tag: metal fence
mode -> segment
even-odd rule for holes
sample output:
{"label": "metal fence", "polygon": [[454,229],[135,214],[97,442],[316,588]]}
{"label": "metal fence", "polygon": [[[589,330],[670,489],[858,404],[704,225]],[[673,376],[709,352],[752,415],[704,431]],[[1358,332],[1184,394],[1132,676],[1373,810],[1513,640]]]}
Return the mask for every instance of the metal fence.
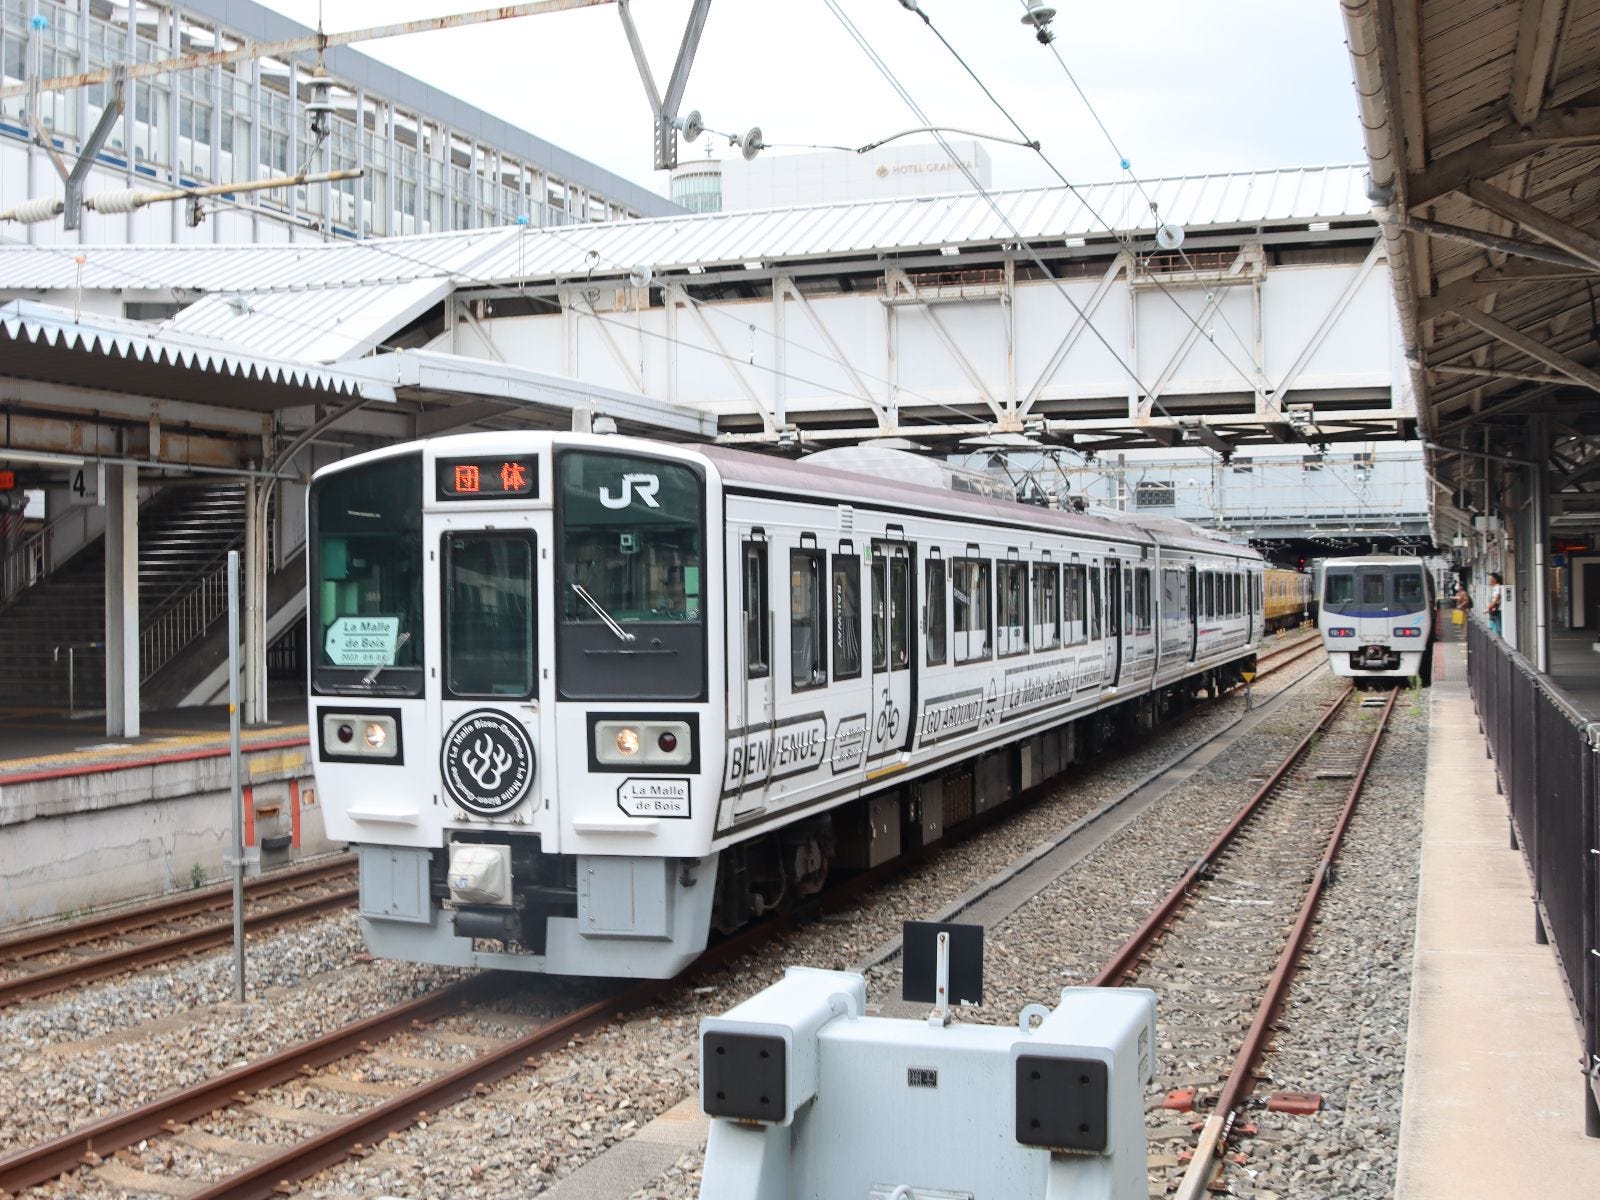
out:
{"label": "metal fence", "polygon": [[1537,938],[1552,940],[1582,1026],[1584,1048],[1586,1133],[1600,1138],[1600,928],[1600,722],[1592,721],[1563,693],[1477,618],[1468,622],[1469,682],[1501,787],[1509,802],[1513,847],[1521,846],[1534,884]]}

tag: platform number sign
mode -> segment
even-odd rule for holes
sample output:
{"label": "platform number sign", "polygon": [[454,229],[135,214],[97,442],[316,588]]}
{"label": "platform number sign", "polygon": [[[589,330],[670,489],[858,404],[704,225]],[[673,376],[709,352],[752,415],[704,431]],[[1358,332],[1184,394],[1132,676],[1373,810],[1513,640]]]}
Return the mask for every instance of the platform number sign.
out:
{"label": "platform number sign", "polygon": [[69,488],[71,503],[82,504],[100,504],[104,469],[102,465],[97,467],[77,467],[71,477]]}

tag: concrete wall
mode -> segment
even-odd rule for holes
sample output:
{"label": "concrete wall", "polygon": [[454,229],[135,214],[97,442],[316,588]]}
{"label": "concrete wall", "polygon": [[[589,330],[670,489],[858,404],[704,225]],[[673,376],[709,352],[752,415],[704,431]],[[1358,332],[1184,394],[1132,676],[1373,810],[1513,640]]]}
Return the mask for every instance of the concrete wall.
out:
{"label": "concrete wall", "polygon": [[[0,929],[192,886],[197,867],[207,881],[221,878],[231,839],[228,757],[165,763],[0,785]],[[305,745],[246,754],[245,777],[256,813],[278,808],[278,816],[262,817],[259,835],[290,829],[290,792],[298,790],[300,845],[286,853],[286,859],[337,850],[325,837]]]}

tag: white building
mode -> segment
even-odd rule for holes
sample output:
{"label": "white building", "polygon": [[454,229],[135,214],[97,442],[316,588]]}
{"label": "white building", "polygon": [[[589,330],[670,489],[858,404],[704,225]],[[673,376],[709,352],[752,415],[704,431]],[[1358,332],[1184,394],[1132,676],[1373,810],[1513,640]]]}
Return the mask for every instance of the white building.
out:
{"label": "white building", "polygon": [[738,211],[972,191],[968,171],[985,190],[991,186],[991,166],[988,154],[977,140],[949,141],[955,160],[936,142],[897,142],[863,154],[846,151],[786,154],[765,151],[749,161],[739,157],[685,161],[672,174],[672,199],[692,211]]}
{"label": "white building", "polygon": [[[283,241],[444,232],[525,222],[534,227],[675,213],[679,208],[655,193],[347,47],[326,51],[330,133],[318,144],[307,118],[315,56],[257,57],[136,80],[86,180],[85,196],[136,188],[162,189],[359,169],[360,178],[223,197],[204,203],[204,221],[194,225],[186,205],[167,203],[115,215],[86,212],[77,231],[58,219],[8,229],[35,244]],[[8,88],[43,79],[303,37],[314,32],[249,0],[6,0],[0,7],[0,82]],[[32,198],[61,197],[64,187],[43,148],[32,143],[25,93],[0,99],[0,212]],[[108,84],[43,92],[38,120],[68,162],[74,161],[112,96]],[[365,9],[378,20],[382,5]]]}

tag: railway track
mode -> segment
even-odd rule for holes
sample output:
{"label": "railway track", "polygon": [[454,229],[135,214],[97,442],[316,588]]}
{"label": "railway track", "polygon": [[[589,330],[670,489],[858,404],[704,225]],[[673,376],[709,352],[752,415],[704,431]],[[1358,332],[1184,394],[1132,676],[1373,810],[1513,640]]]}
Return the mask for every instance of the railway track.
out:
{"label": "railway track", "polygon": [[1258,656],[1257,679],[1265,677],[1303,660],[1323,647],[1316,629],[1287,635],[1283,641],[1269,652]]}
{"label": "railway track", "polygon": [[[441,1061],[428,1078],[306,1138],[277,1148],[251,1144],[248,1165],[226,1177],[195,1179],[186,1200],[215,1200],[273,1196],[352,1156],[370,1153],[384,1138],[491,1083],[523,1070],[580,1035],[672,996],[692,978],[746,954],[779,931],[827,906],[848,906],[856,897],[961,839],[953,837],[930,848],[911,852],[831,888],[799,914],[751,927],[715,946],[677,981],[649,981],[624,988],[550,1018],[521,1036],[500,1038],[484,1049],[485,1036],[469,1033],[465,1042],[482,1050],[464,1063]],[[406,1053],[418,1035],[449,1042],[452,1035],[444,1027],[452,1018],[491,1003],[506,985],[493,976],[480,976],[426,995],[180,1091],[93,1123],[0,1160],[0,1193],[15,1194],[86,1165],[99,1169],[117,1152],[152,1139],[196,1139],[214,1153],[228,1140],[194,1132],[198,1126],[233,1106],[250,1105],[269,1118],[285,1119],[289,1107],[272,1099],[275,1090],[291,1085],[302,1092],[324,1085],[336,1091],[345,1086],[341,1072],[357,1056],[389,1055],[419,1067],[418,1055]],[[970,823],[964,836],[975,834],[1027,801],[1020,798]],[[109,1187],[138,1189],[138,1169],[121,1163]],[[1297,647],[1260,673],[1283,668],[1308,653]]]}
{"label": "railway track", "polygon": [[[75,987],[88,982],[231,944],[231,885],[184,893],[148,904],[72,923],[53,925],[0,941],[0,1003],[0,1007]],[[246,932],[259,932],[314,917],[352,904],[356,896],[353,859],[344,856],[279,871],[245,882]],[[313,894],[300,900],[293,897],[308,890]],[[220,913],[226,917],[221,921],[208,919]]]}
{"label": "railway track", "polygon": [[[1180,1200],[1196,1200],[1221,1182],[1227,1146],[1257,1086],[1256,1070],[1294,975],[1321,895],[1387,727],[1399,690],[1389,690],[1370,729],[1361,726],[1370,713],[1353,688],[1345,691],[1095,977],[1094,986],[1136,983],[1159,991],[1163,1029],[1191,1032],[1183,1041],[1187,1052],[1168,1067],[1169,1103],[1181,1111],[1190,1106],[1211,1108],[1198,1139],[1152,1139],[1150,1150],[1157,1162],[1189,1162],[1176,1186]],[[1152,1186],[1170,1187],[1169,1167],[1152,1171]],[[1236,1046],[1233,1030],[1249,1025]]]}

